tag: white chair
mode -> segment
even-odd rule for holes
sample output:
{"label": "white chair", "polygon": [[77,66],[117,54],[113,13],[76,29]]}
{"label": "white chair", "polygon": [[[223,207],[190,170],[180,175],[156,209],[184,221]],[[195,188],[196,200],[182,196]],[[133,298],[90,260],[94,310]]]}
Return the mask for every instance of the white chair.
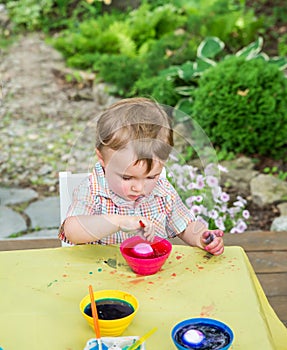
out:
{"label": "white chair", "polygon": [[[74,191],[83,180],[89,176],[89,173],[71,173],[70,171],[66,171],[64,172],[59,172],[59,185],[60,207],[60,219],[62,224],[65,219],[69,208],[69,207],[72,202],[73,194]],[[62,241],[62,246],[70,246],[72,245],[67,243],[63,242]]]}

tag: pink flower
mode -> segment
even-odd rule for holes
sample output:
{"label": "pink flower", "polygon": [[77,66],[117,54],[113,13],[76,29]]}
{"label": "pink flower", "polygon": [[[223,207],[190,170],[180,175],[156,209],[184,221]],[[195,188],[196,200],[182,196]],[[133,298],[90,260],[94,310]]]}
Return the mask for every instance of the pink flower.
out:
{"label": "pink flower", "polygon": [[241,201],[235,201],[233,204],[234,206],[244,208],[245,206],[243,202]]}
{"label": "pink flower", "polygon": [[215,223],[218,228],[219,229],[223,231],[225,231],[226,228],[225,227],[223,220],[224,219],[220,217],[216,219],[215,222]]}
{"label": "pink flower", "polygon": [[195,199],[195,201],[200,202],[202,202],[203,198],[203,196],[199,195],[194,197]]}
{"label": "pink flower", "polygon": [[196,181],[196,187],[194,188],[199,189],[205,188],[204,187],[204,180],[202,175],[198,175]]}
{"label": "pink flower", "polygon": [[190,183],[187,185],[187,189],[190,190],[196,188],[196,185],[194,183]]}
{"label": "pink flower", "polygon": [[216,177],[212,176],[207,176],[206,179],[206,181],[209,187],[214,187],[218,186],[218,179]]}
{"label": "pink flower", "polygon": [[231,229],[230,233],[242,233],[247,229],[247,225],[246,224],[243,220],[239,219],[236,225],[236,226]]}
{"label": "pink flower", "polygon": [[244,218],[244,219],[248,219],[250,216],[250,214],[248,210],[243,210],[242,215]]}
{"label": "pink flower", "polygon": [[201,207],[197,205],[193,205],[191,208],[191,212],[192,212],[194,216],[196,216],[201,213]]}
{"label": "pink flower", "polygon": [[185,202],[188,207],[192,207],[194,200],[194,196],[190,196],[192,197],[188,197]]}
{"label": "pink flower", "polygon": [[223,165],[218,164],[218,169],[222,172],[228,173],[226,172],[228,172],[227,168],[222,166]]}
{"label": "pink flower", "polygon": [[230,198],[229,194],[225,193],[227,192],[222,192],[220,196],[220,199],[224,202],[228,202]]}
{"label": "pink flower", "polygon": [[213,211],[212,209],[209,213],[209,217],[213,219],[217,219],[218,217],[218,212],[217,211],[213,209]]}
{"label": "pink flower", "polygon": [[222,191],[221,187],[217,186],[215,187],[213,187],[212,190],[212,195],[215,202],[218,202],[218,198],[220,198]]}

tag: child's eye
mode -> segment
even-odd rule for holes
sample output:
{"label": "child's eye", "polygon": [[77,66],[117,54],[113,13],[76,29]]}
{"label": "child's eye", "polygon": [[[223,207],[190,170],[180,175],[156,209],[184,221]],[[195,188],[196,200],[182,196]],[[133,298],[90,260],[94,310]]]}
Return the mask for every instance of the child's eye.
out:
{"label": "child's eye", "polygon": [[125,181],[127,181],[131,179],[131,177],[123,176],[122,175],[122,179]]}
{"label": "child's eye", "polygon": [[156,176],[150,176],[146,179],[152,180],[156,178]]}

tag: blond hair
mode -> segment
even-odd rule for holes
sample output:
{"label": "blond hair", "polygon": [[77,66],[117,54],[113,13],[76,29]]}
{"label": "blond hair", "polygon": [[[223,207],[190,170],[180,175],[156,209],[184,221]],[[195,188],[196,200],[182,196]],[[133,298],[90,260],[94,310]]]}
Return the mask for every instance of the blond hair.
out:
{"label": "blond hair", "polygon": [[173,133],[170,120],[163,107],[151,100],[146,98],[131,98],[129,99],[124,99],[114,104],[104,112],[100,116],[97,122],[96,135],[96,147],[99,151],[103,151],[105,147],[115,150],[119,150],[124,148],[131,142],[137,159],[136,163],[140,161],[145,161],[147,165],[147,173],[151,170],[154,158],[166,161],[171,151],[173,144]]}

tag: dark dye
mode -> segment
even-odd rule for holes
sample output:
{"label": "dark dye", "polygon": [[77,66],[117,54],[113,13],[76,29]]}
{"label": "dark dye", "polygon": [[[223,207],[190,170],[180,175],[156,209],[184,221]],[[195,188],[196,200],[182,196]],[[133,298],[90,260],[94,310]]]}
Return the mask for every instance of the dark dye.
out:
{"label": "dark dye", "polygon": [[[221,349],[230,343],[230,337],[227,331],[217,326],[213,325],[208,325],[204,323],[195,323],[197,324],[188,325],[179,329],[175,335],[175,340],[182,346],[187,349],[210,350],[217,350]],[[198,330],[202,332],[205,338],[200,344],[196,345],[189,345],[185,344],[182,340],[183,334],[192,329]]]}
{"label": "dark dye", "polygon": [[[158,242],[151,245],[151,246],[153,250],[153,254],[152,254],[148,256],[140,256],[140,259],[153,259],[167,254],[169,250],[168,251],[168,247],[164,247],[162,243],[161,245],[161,242]],[[138,256],[134,251],[133,247],[127,247],[123,248],[123,250],[126,255],[136,258],[139,258],[139,254]]]}
{"label": "dark dye", "polygon": [[[98,318],[104,320],[111,320],[123,318],[133,313],[135,311],[134,310],[133,306],[129,303],[123,300],[119,299],[108,298],[106,299],[101,299],[96,301],[97,312],[98,314]],[[90,302],[84,309],[84,313],[91,317],[92,317],[91,304]]]}

